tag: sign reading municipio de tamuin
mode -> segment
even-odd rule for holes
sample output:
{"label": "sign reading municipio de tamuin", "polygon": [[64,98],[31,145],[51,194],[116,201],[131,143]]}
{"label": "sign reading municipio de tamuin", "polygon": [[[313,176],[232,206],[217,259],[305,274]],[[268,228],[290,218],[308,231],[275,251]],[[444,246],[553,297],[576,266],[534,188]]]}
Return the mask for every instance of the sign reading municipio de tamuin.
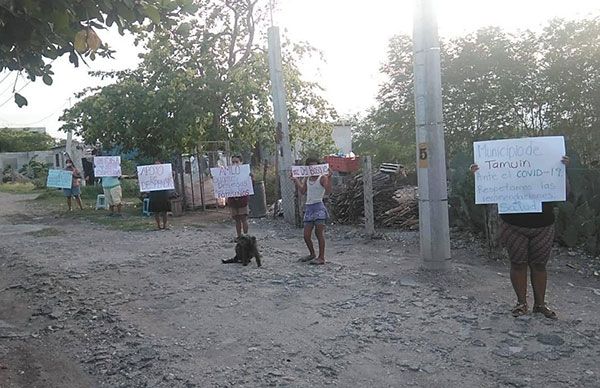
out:
{"label": "sign reading municipio de tamuin", "polygon": [[541,211],[541,202],[564,201],[566,198],[566,189],[565,166],[560,162],[565,153],[564,138],[560,136],[541,137],[474,142],[474,162],[480,167],[475,176],[475,204],[499,204],[500,213],[524,213]]}

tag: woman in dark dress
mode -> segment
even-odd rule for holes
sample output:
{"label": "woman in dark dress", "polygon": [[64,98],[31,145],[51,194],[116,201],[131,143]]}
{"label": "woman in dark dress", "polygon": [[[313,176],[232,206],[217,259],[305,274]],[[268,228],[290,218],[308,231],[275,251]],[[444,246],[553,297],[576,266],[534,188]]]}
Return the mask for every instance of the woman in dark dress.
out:
{"label": "woman in dark dress", "polygon": [[[510,270],[510,279],[517,298],[517,304],[511,311],[513,316],[517,317],[528,313],[527,294],[528,283],[527,274],[529,268],[534,299],[533,312],[543,314],[546,318],[557,319],[557,314],[546,305],[545,297],[547,284],[547,274],[546,265],[551,253],[554,237],[554,216],[552,203],[543,202],[542,213],[501,214],[500,233],[499,240],[507,249],[511,263]],[[474,163],[469,169],[474,174],[480,167]],[[564,155],[561,162],[568,166],[570,159]],[[567,180],[567,193],[569,190],[569,185]]]}
{"label": "woman in dark dress", "polygon": [[[170,190],[159,190],[149,192],[148,196],[149,200],[149,212],[153,213],[158,229],[167,229],[167,212],[171,210],[170,205],[169,194]],[[157,160],[154,164],[162,164],[161,160]],[[161,225],[161,218],[162,220],[162,228]]]}

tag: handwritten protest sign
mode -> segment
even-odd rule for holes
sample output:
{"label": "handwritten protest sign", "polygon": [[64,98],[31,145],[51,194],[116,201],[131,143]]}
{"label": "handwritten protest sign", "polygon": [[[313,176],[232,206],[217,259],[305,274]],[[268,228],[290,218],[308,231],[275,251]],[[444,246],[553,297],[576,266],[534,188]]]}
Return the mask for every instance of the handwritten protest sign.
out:
{"label": "handwritten protest sign", "polygon": [[475,176],[475,204],[499,204],[499,213],[518,213],[541,212],[541,202],[564,201],[566,197],[566,183],[565,166],[560,162],[565,153],[564,137],[542,137],[474,142],[474,161],[480,167]]}
{"label": "handwritten protest sign", "polygon": [[250,176],[250,168],[249,164],[245,164],[241,165],[236,165],[212,168],[211,169],[211,174],[213,179],[214,196],[223,198],[238,197],[254,194],[252,182],[252,178]]}
{"label": "handwritten protest sign", "polygon": [[71,189],[72,185],[72,180],[73,176],[71,171],[52,169],[48,171],[48,174],[46,186],[52,188],[62,188]]}
{"label": "handwritten protest sign", "polygon": [[97,157],[94,157],[94,173],[95,177],[102,177],[121,176],[121,161],[120,156],[101,156]]}
{"label": "handwritten protest sign", "polygon": [[319,164],[321,165],[299,166],[291,166],[292,172],[292,177],[304,177],[324,175],[328,174],[329,170],[329,164]]}
{"label": "handwritten protest sign", "polygon": [[140,190],[140,192],[144,192],[164,190],[170,190],[174,189],[174,184],[172,172],[172,167],[170,163],[166,164],[158,164],[139,166],[137,168],[138,179]]}

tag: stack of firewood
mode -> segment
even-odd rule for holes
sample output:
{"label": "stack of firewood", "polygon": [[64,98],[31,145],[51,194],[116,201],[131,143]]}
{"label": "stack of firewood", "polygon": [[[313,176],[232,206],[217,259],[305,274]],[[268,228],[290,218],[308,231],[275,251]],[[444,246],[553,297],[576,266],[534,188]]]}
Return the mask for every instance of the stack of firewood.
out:
{"label": "stack of firewood", "polygon": [[[373,175],[373,201],[374,219],[377,226],[406,228],[411,229],[418,226],[418,203],[415,195],[416,191],[414,186],[403,185],[397,182],[393,175],[376,171]],[[363,177],[359,174],[347,182],[341,190],[336,190],[330,197],[330,208],[334,221],[343,224],[359,223],[364,220]]]}

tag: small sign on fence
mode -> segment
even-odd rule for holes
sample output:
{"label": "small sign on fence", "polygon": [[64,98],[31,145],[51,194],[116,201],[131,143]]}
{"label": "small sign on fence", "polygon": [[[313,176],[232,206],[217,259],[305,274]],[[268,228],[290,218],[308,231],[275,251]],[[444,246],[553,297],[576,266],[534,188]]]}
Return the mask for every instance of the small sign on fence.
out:
{"label": "small sign on fence", "polygon": [[94,173],[95,177],[104,177],[121,176],[121,160],[120,156],[96,156],[93,161],[94,165]]}
{"label": "small sign on fence", "polygon": [[490,204],[497,203],[499,207],[499,214],[541,212],[541,202],[564,201],[566,198],[566,181],[565,166],[560,162],[565,153],[564,137],[556,136],[474,142],[474,161],[480,167],[475,176],[475,204]]}
{"label": "small sign on fence", "polygon": [[211,174],[213,178],[213,183],[214,193],[216,197],[225,198],[238,197],[250,195],[254,194],[249,164],[244,164],[242,165],[235,165],[211,168]]}
{"label": "small sign on fence", "polygon": [[167,164],[158,164],[139,166],[137,168],[138,179],[140,190],[140,192],[144,192],[166,190],[174,190],[174,184],[172,172],[172,167],[170,163]]}
{"label": "small sign on fence", "polygon": [[292,174],[293,177],[302,177],[317,176],[324,175],[328,174],[329,170],[329,164],[319,164],[321,165],[297,166],[291,166]]}
{"label": "small sign on fence", "polygon": [[71,171],[62,170],[54,169],[50,169],[48,172],[47,183],[46,181],[46,186],[52,188],[60,188],[71,189],[73,176]]}

